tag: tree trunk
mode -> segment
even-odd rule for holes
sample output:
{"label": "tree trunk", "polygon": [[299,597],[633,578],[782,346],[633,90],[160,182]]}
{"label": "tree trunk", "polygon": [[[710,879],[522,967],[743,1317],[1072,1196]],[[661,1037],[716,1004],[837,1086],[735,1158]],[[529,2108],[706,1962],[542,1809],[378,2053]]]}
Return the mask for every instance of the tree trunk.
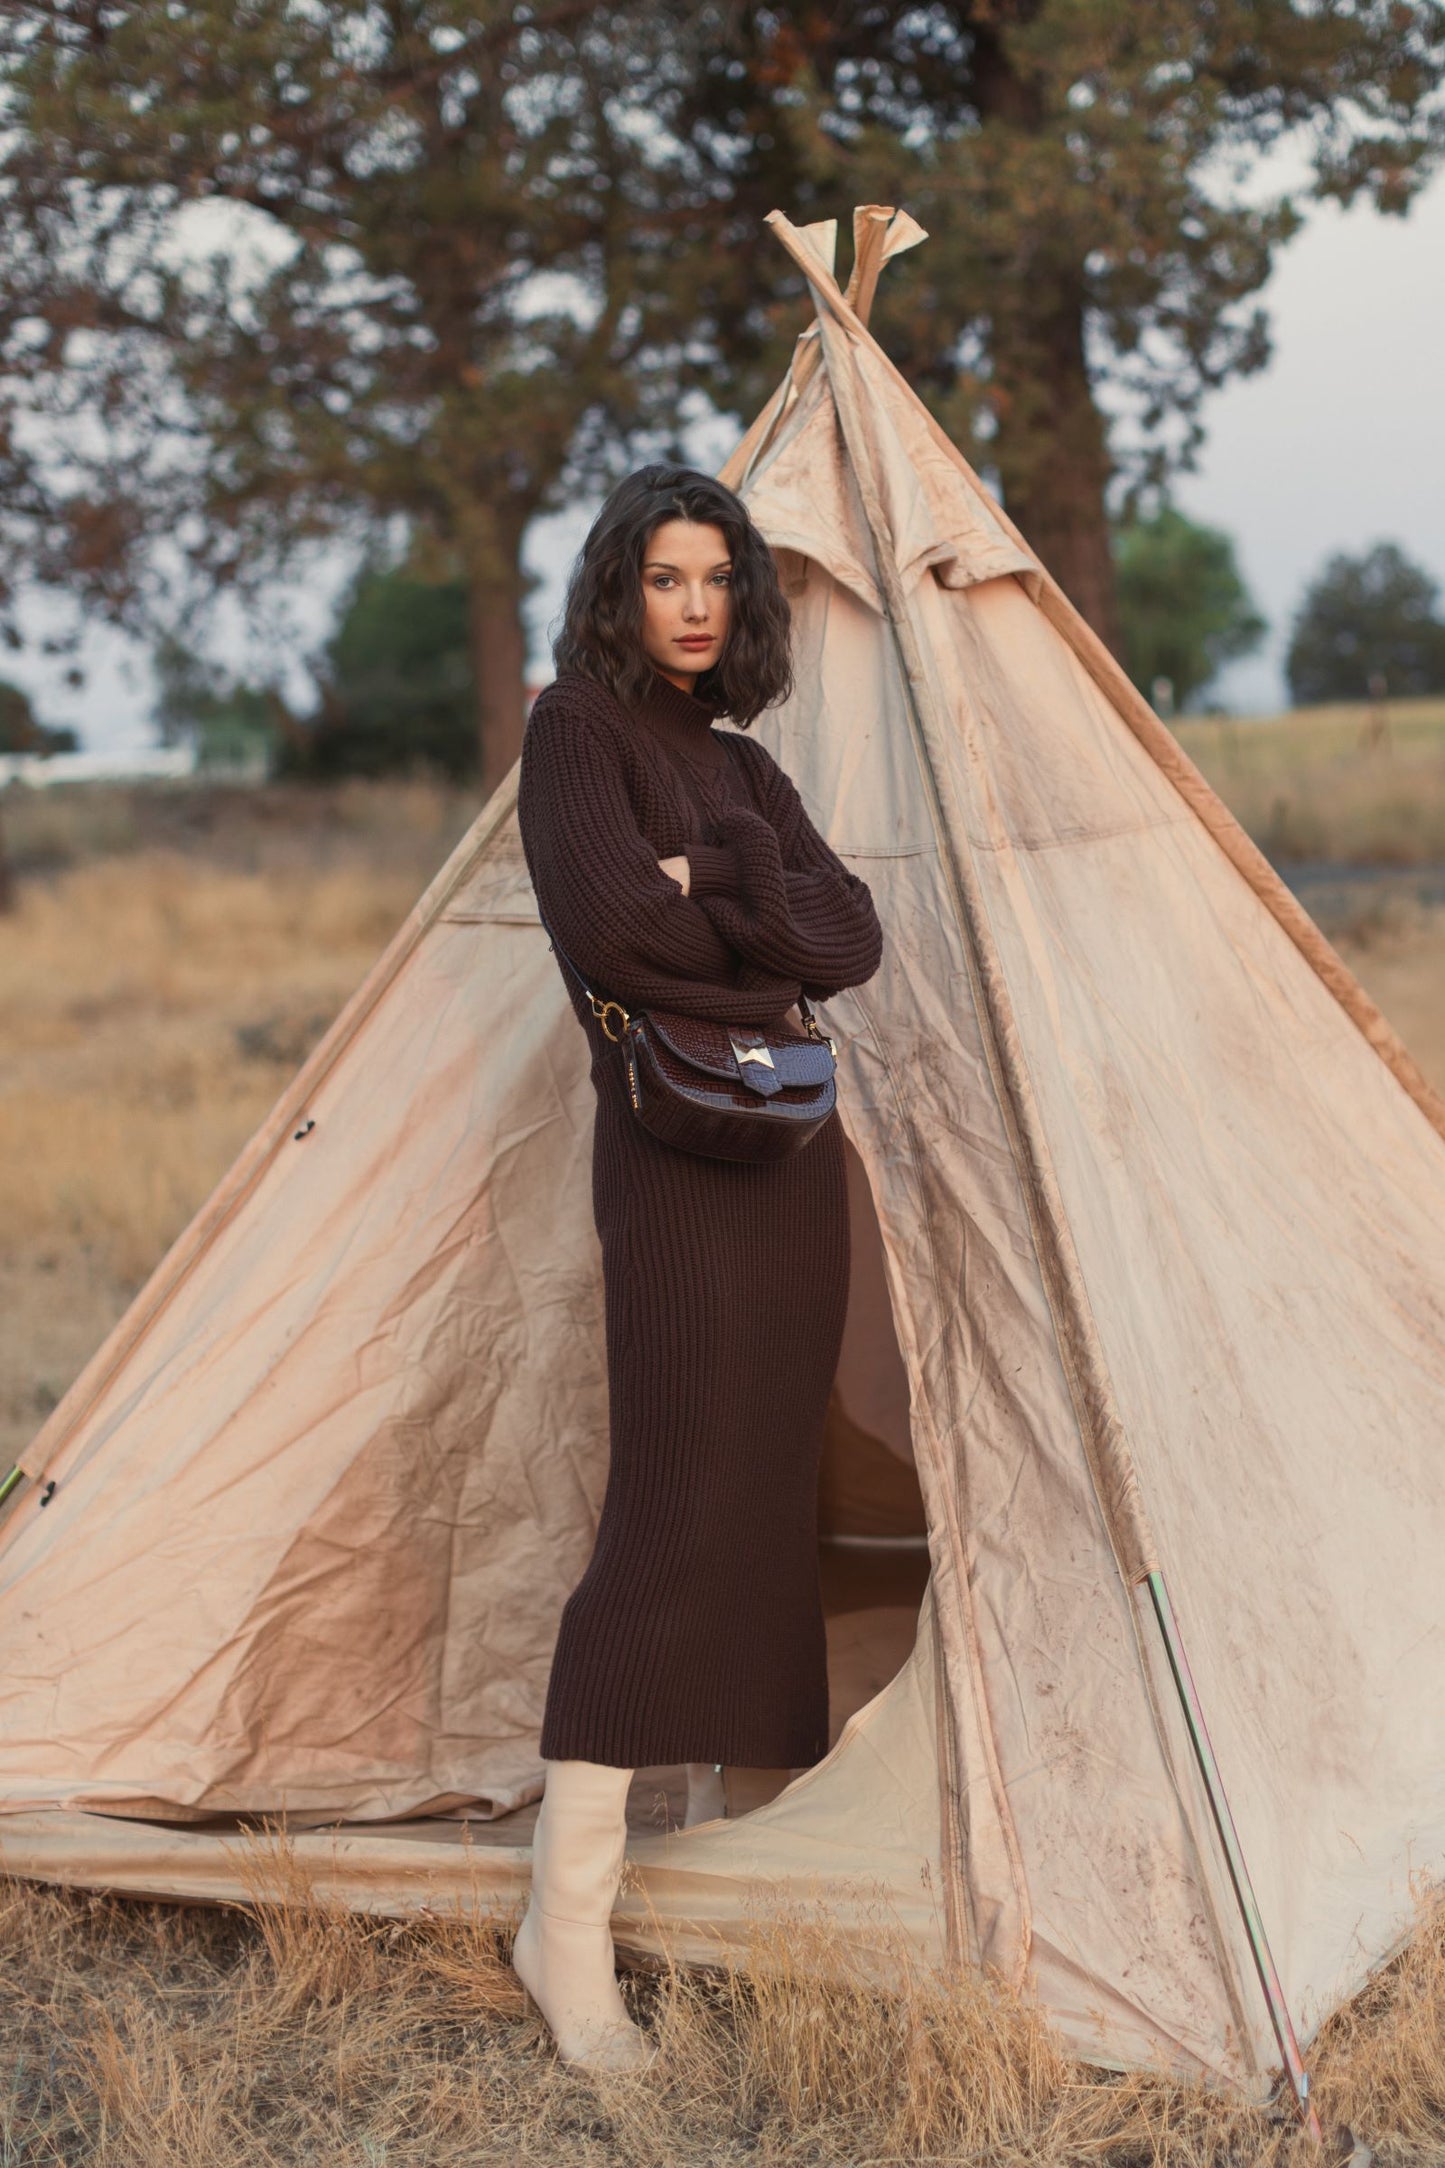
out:
{"label": "tree trunk", "polygon": [[[1045,224],[1024,204],[1012,202],[1002,224],[1012,240],[995,265],[989,341],[998,429],[994,447],[1006,510],[1061,587],[1114,654],[1121,657],[1121,629],[1104,499],[1113,468],[1103,419],[1095,403],[1085,360],[1086,291],[1082,237],[1065,226]],[[1019,56],[1008,23],[1033,21],[1039,12],[1035,0],[1024,0],[1016,10],[980,10],[972,57],[975,99],[986,124],[1025,141],[1038,138],[1050,125],[1041,79]]]}
{"label": "tree trunk", "polygon": [[995,319],[992,356],[999,429],[994,445],[1006,509],[1051,573],[1115,656],[1122,654],[1115,575],[1104,497],[1112,469],[1104,421],[1096,405],[1085,364],[1083,298],[1064,289],[1042,266]]}
{"label": "tree trunk", "polygon": [[479,490],[468,504],[455,539],[468,587],[469,635],[478,722],[481,784],[484,796],[490,796],[520,753],[525,711],[526,636],[521,607],[529,583],[520,560],[529,507],[508,506],[500,510],[487,503]]}
{"label": "tree trunk", "polygon": [[481,749],[481,787],[485,798],[498,786],[520,753],[525,715],[526,636],[521,612],[522,586],[520,576],[511,584],[475,579],[471,587],[469,619]]}

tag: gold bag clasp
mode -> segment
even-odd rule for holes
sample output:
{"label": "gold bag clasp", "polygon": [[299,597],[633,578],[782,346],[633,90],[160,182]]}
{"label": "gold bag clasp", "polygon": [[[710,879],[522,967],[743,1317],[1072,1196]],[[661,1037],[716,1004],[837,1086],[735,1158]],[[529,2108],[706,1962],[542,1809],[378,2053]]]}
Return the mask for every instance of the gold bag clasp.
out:
{"label": "gold bag clasp", "polygon": [[[588,996],[594,1016],[598,1021],[605,1036],[614,1043],[620,1041],[630,1020],[629,1014],[622,1005],[613,1000],[601,1000],[589,991]],[[614,1030],[609,1021],[609,1016],[620,1019],[620,1028]]]}

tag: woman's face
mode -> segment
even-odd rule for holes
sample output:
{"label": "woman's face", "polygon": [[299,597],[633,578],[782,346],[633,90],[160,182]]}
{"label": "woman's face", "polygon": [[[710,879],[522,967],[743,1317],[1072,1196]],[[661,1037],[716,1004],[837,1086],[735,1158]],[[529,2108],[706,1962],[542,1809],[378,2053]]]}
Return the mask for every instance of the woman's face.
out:
{"label": "woman's face", "polygon": [[660,523],[646,545],[642,573],[645,608],[642,635],[644,650],[658,671],[679,689],[690,692],[698,675],[714,666],[720,658],[729,627],[731,562],[726,538],[719,527],[676,518]]}

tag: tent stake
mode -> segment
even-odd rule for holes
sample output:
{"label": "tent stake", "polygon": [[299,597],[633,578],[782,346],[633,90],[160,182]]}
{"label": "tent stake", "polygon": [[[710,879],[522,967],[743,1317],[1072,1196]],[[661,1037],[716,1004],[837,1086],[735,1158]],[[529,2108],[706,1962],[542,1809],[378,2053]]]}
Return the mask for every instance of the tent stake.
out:
{"label": "tent stake", "polygon": [[1286,2072],[1305,2127],[1316,2141],[1322,2141],[1321,2128],[1310,2097],[1310,2078],[1305,2067],[1221,1777],[1201,1705],[1163,1574],[1155,1567],[1145,1576],[1183,1711]]}

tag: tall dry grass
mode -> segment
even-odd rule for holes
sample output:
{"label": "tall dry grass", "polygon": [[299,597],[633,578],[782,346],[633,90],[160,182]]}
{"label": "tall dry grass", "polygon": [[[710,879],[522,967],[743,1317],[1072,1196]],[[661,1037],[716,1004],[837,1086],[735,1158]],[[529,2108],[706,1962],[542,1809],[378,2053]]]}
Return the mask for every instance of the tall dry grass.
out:
{"label": "tall dry grass", "polygon": [[476,794],[431,780],[348,780],[325,786],[274,783],[258,788],[229,788],[199,781],[160,784],[84,783],[33,789],[15,785],[0,792],[0,809],[11,867],[19,879],[48,876],[103,857],[172,848],[239,871],[272,871],[289,866],[315,871],[364,856],[368,865],[407,868],[421,861],[434,867],[476,812]]}
{"label": "tall dry grass", "polygon": [[117,1276],[132,1279],[145,1271],[273,1100],[278,1086],[340,1007],[414,900],[409,882],[374,877],[359,865],[279,882],[207,867],[172,852],[84,865],[49,885],[24,886],[18,914],[0,933],[0,1041],[5,1049],[0,1101],[0,1223],[8,1243],[85,1242],[103,1245]]}
{"label": "tall dry grass", "polygon": [[[82,2161],[109,2168],[489,2168],[574,2168],[802,2168],[935,2162],[1001,2168],[1301,2168],[1318,2161],[1290,2113],[1148,2073],[1113,2077],[1070,2061],[1034,2010],[976,1979],[947,1979],[915,1968],[897,1993],[880,1994],[805,1919],[770,1921],[750,1962],[708,1974],[662,1968],[630,1977],[625,1989],[659,2056],[641,2077],[592,2083],[560,2068],[508,1965],[508,1924],[476,1917],[387,1921],[346,1913],[318,1896],[277,1843],[258,1853],[252,1908],[205,1911],[0,1883],[0,2159],[8,2164]],[[1310,2057],[1333,2160],[1347,2152],[1346,2130],[1373,2149],[1380,2168],[1434,2168],[1445,2155],[1445,1913],[1427,1909],[1409,1950],[1326,2028]]]}
{"label": "tall dry grass", "polygon": [[[1277,862],[1318,861],[1399,866],[1445,863],[1445,700],[1396,702],[1379,711],[1349,705],[1291,712],[1269,719],[1188,719],[1175,726],[1180,741],[1261,848]],[[1375,735],[1382,720],[1386,735]]]}

